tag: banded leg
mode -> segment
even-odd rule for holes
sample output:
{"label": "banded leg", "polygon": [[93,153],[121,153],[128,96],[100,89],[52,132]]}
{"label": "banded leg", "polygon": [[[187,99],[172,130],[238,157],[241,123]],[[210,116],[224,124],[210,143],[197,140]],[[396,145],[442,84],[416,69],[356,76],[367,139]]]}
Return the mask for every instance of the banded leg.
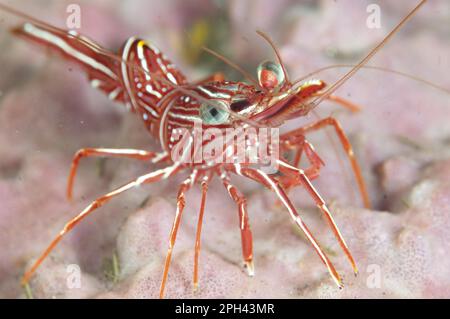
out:
{"label": "banded leg", "polygon": [[22,279],[22,284],[26,285],[39,266],[66,234],[70,231],[80,222],[94,211],[102,206],[113,198],[135,187],[145,184],[156,182],[166,178],[178,172],[178,170],[172,167],[168,167],[145,175],[141,176],[134,180],[96,199],[79,214],[74,218],[68,222],[60,232],[53,240],[47,248],[28,271],[24,275]]}
{"label": "banded leg", "polygon": [[317,191],[312,184],[310,180],[302,169],[299,169],[288,164],[282,161],[278,161],[280,171],[281,171],[287,174],[295,174],[299,178],[301,183],[305,188],[313,199],[318,208],[322,211],[334,234],[340,245],[351,265],[355,275],[359,272],[353,257],[347,245],[334,220],[325,202]]}
{"label": "banded leg", "polygon": [[298,135],[291,139],[292,138],[281,140],[280,146],[282,150],[282,152],[286,152],[294,150],[295,152],[293,162],[293,166],[298,167],[300,163],[302,154],[303,152],[303,146],[305,142],[305,137],[303,136]]}
{"label": "banded leg", "polygon": [[[305,136],[301,134],[297,134],[292,136],[287,137],[283,137],[282,144],[284,151],[292,150],[292,149],[296,151],[292,166],[298,167],[300,163],[301,157],[304,151],[309,161],[315,169],[319,170],[325,164],[315,150],[313,146],[310,142],[306,140]],[[291,133],[290,132],[285,134],[287,135]]]}
{"label": "banded leg", "polygon": [[239,219],[241,235],[242,248],[242,252],[245,266],[247,270],[249,276],[254,276],[253,249],[253,244],[252,233],[250,227],[247,209],[247,204],[246,199],[239,191],[235,186],[231,184],[228,174],[224,171],[221,175],[222,182],[224,186],[227,190],[230,196],[233,200],[238,206]]}
{"label": "banded leg", "polygon": [[128,158],[142,160],[149,160],[154,159],[160,161],[164,159],[163,156],[158,156],[159,154],[152,152],[145,151],[141,150],[127,149],[113,149],[91,148],[87,148],[81,149],[74,155],[72,162],[69,176],[67,186],[67,196],[70,201],[72,198],[73,192],[73,188],[74,180],[76,175],[80,160],[87,157],[107,157],[124,158]]}
{"label": "banded leg", "polygon": [[227,169],[237,174],[254,180],[272,190],[287,209],[293,221],[297,224],[313,247],[320,258],[327,268],[331,276],[339,288],[343,287],[342,281],[334,266],[324,252],[300,216],[288,197],[284,190],[280,187],[275,179],[271,177],[261,170],[243,167],[237,164],[227,166]]}
{"label": "banded leg", "polygon": [[[311,165],[312,166],[304,170],[309,179],[312,180],[319,176],[321,167],[325,165],[325,164],[318,154],[316,152],[311,144],[301,135],[301,141],[296,141],[299,139],[293,139],[285,140],[284,143],[285,146],[296,151],[294,160],[292,166],[299,167],[301,156],[304,152],[307,158]],[[280,176],[278,179],[282,184],[285,190],[288,190],[295,186],[299,183],[298,179],[294,178],[288,175]],[[283,159],[287,162],[289,160]]]}
{"label": "banded leg", "polygon": [[371,206],[369,196],[367,190],[361,171],[360,167],[357,161],[352,147],[350,142],[347,137],[340,124],[335,118],[329,117],[319,121],[284,134],[279,138],[283,139],[287,139],[290,137],[297,135],[304,135],[309,132],[318,130],[328,126],[334,127],[336,133],[340,141],[349,160],[356,178],[359,190],[365,207],[370,208]]}
{"label": "banded leg", "polygon": [[196,181],[197,171],[194,171],[189,178],[188,178],[180,185],[177,197],[177,208],[175,217],[169,238],[169,246],[166,257],[165,262],[164,268],[163,275],[160,288],[160,299],[164,298],[164,294],[170,266],[173,249],[176,241],[177,234],[180,224],[185,205],[185,194],[192,186]]}
{"label": "banded leg", "polygon": [[[290,160],[284,156],[285,152],[294,151],[294,157],[291,164],[295,167],[299,167],[300,163],[303,153],[304,145],[306,141],[305,137],[301,135],[297,135],[292,138],[281,140],[280,146],[282,151],[281,152],[282,156],[281,157],[284,161],[290,162]],[[277,177],[277,180],[281,185],[286,192],[289,193],[290,189],[298,184],[297,181],[290,176],[281,175]],[[282,203],[277,199],[277,206]]]}
{"label": "banded leg", "polygon": [[195,291],[198,287],[198,273],[199,257],[201,245],[201,235],[205,205],[206,201],[206,196],[208,189],[210,178],[208,175],[205,175],[203,179],[201,184],[202,190],[202,194],[201,203],[198,222],[197,227],[195,247],[194,264],[193,283]]}

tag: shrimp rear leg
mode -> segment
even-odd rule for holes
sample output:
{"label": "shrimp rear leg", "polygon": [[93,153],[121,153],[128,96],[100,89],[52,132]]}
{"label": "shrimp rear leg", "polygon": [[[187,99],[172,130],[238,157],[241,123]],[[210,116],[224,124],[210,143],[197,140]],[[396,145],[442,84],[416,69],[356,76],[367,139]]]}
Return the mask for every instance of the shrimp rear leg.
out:
{"label": "shrimp rear leg", "polygon": [[310,231],[293,205],[288,196],[281,186],[278,184],[277,180],[260,170],[247,167],[242,167],[239,165],[227,165],[227,170],[239,175],[253,180],[263,185],[271,190],[276,194],[278,198],[288,211],[293,220],[303,232],[310,243],[313,247],[320,258],[327,268],[332,278],[339,288],[343,288],[342,280],[332,263]]}
{"label": "shrimp rear leg", "polygon": [[175,216],[169,238],[169,245],[168,250],[166,256],[164,268],[163,275],[160,287],[160,293],[159,298],[164,298],[166,284],[167,282],[169,270],[171,262],[173,249],[175,244],[178,231],[181,221],[182,216],[186,203],[185,199],[187,191],[196,183],[197,177],[197,173],[198,172],[194,171],[189,178],[186,179],[179,187],[177,198],[177,208]]}
{"label": "shrimp rear leg", "polygon": [[247,209],[247,203],[246,199],[234,185],[230,183],[229,175],[224,171],[221,175],[222,182],[224,186],[227,190],[230,196],[233,200],[238,206],[239,219],[241,235],[242,246],[242,250],[244,262],[247,272],[249,276],[254,276],[253,249],[253,240],[252,233],[250,227]]}
{"label": "shrimp rear leg", "polygon": [[309,194],[313,199],[317,206],[323,213],[332,230],[341,247],[348,259],[355,274],[356,275],[358,271],[355,261],[346,243],[335,222],[327,205],[320,195],[314,187],[309,179],[303,170],[292,166],[287,163],[282,161],[278,161],[280,171],[286,174],[290,175],[294,174],[298,178]]}
{"label": "shrimp rear leg", "polygon": [[332,126],[334,128],[337,135],[351,164],[361,195],[364,205],[367,209],[371,207],[370,201],[366,186],[361,170],[360,166],[355,156],[354,151],[349,140],[337,119],[329,117],[292,131],[286,133],[281,136],[281,140],[285,140],[297,136],[304,136],[306,133],[322,129],[328,126]]}
{"label": "shrimp rear leg", "polygon": [[204,210],[205,210],[206,198],[210,180],[210,175],[205,175],[201,183],[202,195],[201,199],[201,203],[198,221],[196,235],[195,249],[194,258],[194,267],[193,280],[194,289],[195,291],[198,287],[199,278],[198,274],[199,264],[199,259],[201,244],[201,234],[203,222]]}
{"label": "shrimp rear leg", "polygon": [[[320,174],[320,169],[325,165],[323,161],[320,157],[316,152],[311,144],[307,141],[303,135],[296,135],[282,141],[282,150],[287,151],[294,150],[294,158],[292,162],[292,166],[299,167],[301,158],[304,152],[306,156],[311,165],[310,167],[304,170],[307,177],[311,180],[316,179]],[[299,181],[295,177],[288,175],[283,175],[278,177],[278,181],[282,184],[284,189],[287,191],[293,187],[298,185]],[[286,159],[283,159],[287,162],[291,162]]]}

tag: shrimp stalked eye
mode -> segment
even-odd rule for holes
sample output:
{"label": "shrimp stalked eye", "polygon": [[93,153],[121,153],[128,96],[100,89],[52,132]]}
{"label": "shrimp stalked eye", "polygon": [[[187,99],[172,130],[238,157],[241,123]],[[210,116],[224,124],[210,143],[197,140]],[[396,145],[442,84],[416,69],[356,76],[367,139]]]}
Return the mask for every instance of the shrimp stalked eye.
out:
{"label": "shrimp stalked eye", "polygon": [[227,122],[229,118],[230,114],[227,110],[228,108],[227,104],[222,101],[215,101],[217,105],[210,103],[203,103],[200,107],[199,113],[202,120],[205,124],[219,125]]}
{"label": "shrimp stalked eye", "polygon": [[260,64],[257,69],[258,80],[261,87],[270,90],[280,87],[284,83],[285,79],[285,75],[282,68],[280,64],[270,61],[265,61]]}

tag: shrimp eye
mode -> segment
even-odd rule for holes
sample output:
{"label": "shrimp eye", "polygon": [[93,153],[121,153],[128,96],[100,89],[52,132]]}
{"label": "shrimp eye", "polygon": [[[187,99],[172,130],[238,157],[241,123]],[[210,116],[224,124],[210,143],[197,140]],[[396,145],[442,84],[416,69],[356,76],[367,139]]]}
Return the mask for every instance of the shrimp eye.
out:
{"label": "shrimp eye", "polygon": [[285,80],[285,77],[282,66],[279,64],[271,61],[267,61],[262,63],[258,66],[257,71],[259,83],[261,87],[269,90],[272,90],[281,86]]}
{"label": "shrimp eye", "polygon": [[222,101],[217,100],[212,103],[203,103],[200,107],[199,113],[202,120],[205,124],[209,124],[218,125],[222,124],[228,121],[230,114],[228,111],[228,107],[226,103]]}

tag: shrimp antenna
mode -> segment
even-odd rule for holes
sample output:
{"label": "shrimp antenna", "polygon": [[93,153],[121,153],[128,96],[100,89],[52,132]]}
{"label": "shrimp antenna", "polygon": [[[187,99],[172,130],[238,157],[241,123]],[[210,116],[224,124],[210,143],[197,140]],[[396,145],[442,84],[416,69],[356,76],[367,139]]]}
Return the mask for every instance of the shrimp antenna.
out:
{"label": "shrimp antenna", "polygon": [[[424,84],[442,92],[450,95],[450,89],[448,89],[435,83],[407,73],[383,67],[370,65],[366,65],[361,67],[361,69],[365,69],[382,72],[389,73],[401,76],[420,83]],[[351,64],[334,64],[336,65],[331,65],[317,69],[302,77],[292,82],[293,87],[294,86],[310,77],[318,74],[328,70],[340,68],[352,68],[357,65]]]}
{"label": "shrimp antenna", "polygon": [[380,49],[384,47],[389,40],[401,29],[410,18],[414,16],[417,11],[427,2],[427,0],[423,0],[418,4],[416,5],[414,9],[411,10],[409,14],[402,19],[383,40],[364,57],[360,62],[341,78],[322,94],[317,98],[311,102],[311,106],[315,107],[325,100],[346,82],[370,60],[371,60]]}
{"label": "shrimp antenna", "polygon": [[231,67],[240,73],[257,87],[260,88],[260,86],[258,82],[250,73],[246,71],[241,67],[226,57],[219,53],[209,48],[203,46],[202,49],[206,52],[212,55],[223,62]]}
{"label": "shrimp antenna", "polygon": [[285,80],[286,78],[286,83],[289,83],[289,78],[288,73],[282,60],[281,55],[277,47],[270,37],[265,33],[259,30],[257,30],[256,33],[260,36],[270,45],[274,52],[277,58],[278,63],[281,65],[284,74]]}

